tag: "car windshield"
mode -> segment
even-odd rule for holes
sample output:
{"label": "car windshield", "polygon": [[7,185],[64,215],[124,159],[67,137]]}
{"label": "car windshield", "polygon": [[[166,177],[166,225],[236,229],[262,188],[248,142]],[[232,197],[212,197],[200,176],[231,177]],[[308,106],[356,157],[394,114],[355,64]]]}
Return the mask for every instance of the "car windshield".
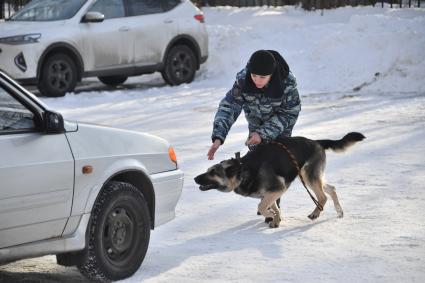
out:
{"label": "car windshield", "polygon": [[28,110],[20,103],[8,93],[1,85],[0,90],[0,132],[4,130],[14,130],[35,128],[34,119],[34,115]]}
{"label": "car windshield", "polygon": [[34,0],[29,3],[21,10],[12,16],[9,20],[16,21],[50,21],[63,20],[68,19],[74,16],[87,0]]}

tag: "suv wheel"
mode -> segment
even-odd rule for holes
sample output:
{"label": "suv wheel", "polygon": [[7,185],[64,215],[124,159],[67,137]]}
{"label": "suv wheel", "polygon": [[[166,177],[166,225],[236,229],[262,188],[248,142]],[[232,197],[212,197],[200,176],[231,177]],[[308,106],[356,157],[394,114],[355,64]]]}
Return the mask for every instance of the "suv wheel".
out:
{"label": "suv wheel", "polygon": [[149,242],[151,225],[148,206],[141,192],[131,184],[113,181],[108,183],[104,189],[98,197],[92,210],[91,221],[88,228],[88,241],[86,249],[82,252],[82,256],[78,267],[82,274],[92,280],[108,281],[113,279],[113,281],[123,279],[132,275],[138,270],[146,254]]}
{"label": "suv wheel", "polygon": [[47,58],[42,67],[41,72],[41,77],[39,81],[38,87],[42,95],[53,97],[64,96],[66,92],[72,92],[75,88],[77,81],[77,69],[76,65],[73,61],[68,55],[59,53],[51,56]]}
{"label": "suv wheel", "polygon": [[188,47],[184,45],[178,45],[173,47],[172,47],[166,57],[164,70],[162,72],[162,77],[168,84],[173,85],[178,85],[184,83],[189,83],[193,81],[197,67],[196,57],[193,51]]}
{"label": "suv wheel", "polygon": [[123,83],[127,80],[128,77],[124,76],[101,76],[103,77],[98,77],[99,80],[106,85],[111,86],[115,86],[119,85]]}

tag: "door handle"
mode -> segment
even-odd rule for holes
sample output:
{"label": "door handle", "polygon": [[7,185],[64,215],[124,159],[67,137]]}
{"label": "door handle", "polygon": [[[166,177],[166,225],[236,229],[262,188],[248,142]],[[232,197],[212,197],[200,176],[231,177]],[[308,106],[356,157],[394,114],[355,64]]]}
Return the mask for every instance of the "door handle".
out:
{"label": "door handle", "polygon": [[173,20],[171,19],[168,19],[164,20],[164,23],[169,24],[169,23],[173,23]]}
{"label": "door handle", "polygon": [[129,31],[130,28],[126,26],[122,26],[124,27],[120,27],[119,30],[120,31],[124,32],[125,31]]}

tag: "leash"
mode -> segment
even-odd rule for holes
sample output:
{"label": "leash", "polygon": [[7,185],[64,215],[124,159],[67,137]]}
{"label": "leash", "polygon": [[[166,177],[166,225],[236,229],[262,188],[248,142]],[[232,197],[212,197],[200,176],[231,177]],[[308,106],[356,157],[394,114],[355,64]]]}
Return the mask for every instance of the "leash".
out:
{"label": "leash", "polygon": [[297,171],[297,173],[304,187],[311,198],[317,207],[320,211],[323,211],[323,207],[315,198],[311,193],[307,187],[303,178],[301,174],[301,170],[295,157],[292,153],[288,148],[287,146],[283,144],[272,140],[270,143],[275,144],[281,147],[286,151]]}

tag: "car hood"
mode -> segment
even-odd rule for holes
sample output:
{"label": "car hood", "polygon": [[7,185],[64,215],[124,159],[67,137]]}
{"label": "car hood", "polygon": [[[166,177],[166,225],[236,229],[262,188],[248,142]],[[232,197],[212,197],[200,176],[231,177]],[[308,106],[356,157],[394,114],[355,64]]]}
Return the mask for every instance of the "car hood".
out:
{"label": "car hood", "polygon": [[159,137],[145,133],[85,123],[78,122],[76,131],[66,133],[68,139],[76,162],[79,160],[110,160],[107,162],[113,162],[125,159],[131,159],[141,163],[150,173],[162,172],[176,169],[176,165],[170,160],[168,152],[170,145],[167,141]]}
{"label": "car hood", "polygon": [[63,26],[65,21],[54,21],[56,22],[48,21],[44,22],[34,21],[6,21],[0,23],[0,38],[5,37],[20,35],[28,34],[41,33],[42,30],[45,34],[48,29],[56,29],[59,27]]}

